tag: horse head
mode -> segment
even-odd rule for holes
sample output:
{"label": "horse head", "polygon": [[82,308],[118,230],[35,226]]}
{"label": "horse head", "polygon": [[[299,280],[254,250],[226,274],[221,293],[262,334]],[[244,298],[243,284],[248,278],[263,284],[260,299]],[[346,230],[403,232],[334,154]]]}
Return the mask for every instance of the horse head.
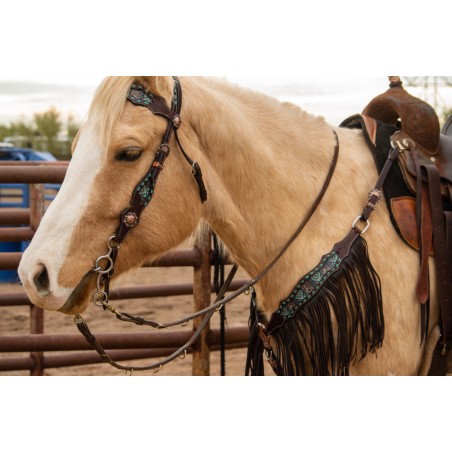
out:
{"label": "horse head", "polygon": [[[73,155],[61,190],[47,211],[33,240],[23,256],[19,269],[19,276],[32,302],[40,307],[69,314],[77,314],[85,310],[96,288],[96,275],[94,271],[97,258],[106,254],[108,240],[117,232],[121,212],[131,203],[131,194],[135,192],[143,178],[148,173],[168,128],[169,119],[155,114],[145,106],[141,107],[128,101],[132,85],[138,86],[152,99],[158,99],[168,106],[174,102],[174,80],[170,77],[111,77],[104,80],[96,92],[86,119],[73,145]],[[197,188],[183,154],[174,151],[162,169],[151,205],[142,211],[140,226],[131,230],[117,257],[114,267],[114,276],[157,257],[186,239],[196,227],[201,217],[201,205]],[[180,132],[181,139],[195,157],[199,152],[192,131],[184,124]],[[175,147],[174,134],[167,149]]]}

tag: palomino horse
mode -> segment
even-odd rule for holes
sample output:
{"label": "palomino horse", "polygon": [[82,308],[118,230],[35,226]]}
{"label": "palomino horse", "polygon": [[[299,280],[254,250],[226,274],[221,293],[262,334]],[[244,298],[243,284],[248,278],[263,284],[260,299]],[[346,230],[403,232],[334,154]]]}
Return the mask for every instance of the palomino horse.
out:
{"label": "palomino horse", "polygon": [[[222,240],[233,259],[251,275],[258,275],[281,249],[293,233],[321,190],[331,165],[337,141],[340,149],[337,166],[324,198],[299,236],[267,276],[256,285],[257,305],[262,315],[268,319],[303,276],[317,265],[320,258],[347,234],[353,221],[366,203],[368,193],[379,176],[361,131],[332,127],[321,117],[312,116],[294,105],[214,79],[184,76],[181,80],[184,97],[178,138],[190,155],[202,168],[208,200],[200,203],[199,190],[182,153],[177,152],[174,136],[169,143],[173,149],[160,176],[152,202],[142,213],[139,227],[130,232],[116,259],[114,277],[131,268],[157,258],[186,239],[203,223],[207,223]],[[73,157],[60,192],[48,210],[20,265],[19,274],[32,302],[43,308],[75,315],[86,309],[96,290],[96,279],[92,270],[98,256],[105,255],[106,243],[118,227],[118,214],[130,202],[130,195],[148,170],[168,126],[167,119],[126,101],[132,85],[137,84],[172,104],[174,80],[170,77],[110,77],[103,81],[92,102],[87,119],[73,145]],[[421,343],[419,303],[416,299],[415,288],[419,264],[417,253],[402,242],[391,224],[385,204],[380,203],[366,234],[370,259],[380,278],[385,322],[384,343],[377,353],[370,353],[350,364],[350,375],[417,375],[421,372],[427,341]],[[438,304],[433,287],[429,331],[438,323]],[[332,330],[336,330],[334,318]]]}

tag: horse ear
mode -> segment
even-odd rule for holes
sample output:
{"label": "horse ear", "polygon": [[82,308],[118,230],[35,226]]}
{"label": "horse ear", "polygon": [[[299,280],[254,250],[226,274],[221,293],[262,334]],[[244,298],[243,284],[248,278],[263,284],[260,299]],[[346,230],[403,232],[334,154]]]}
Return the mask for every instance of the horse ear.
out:
{"label": "horse ear", "polygon": [[174,83],[172,77],[168,76],[143,76],[138,79],[138,83],[143,85],[148,91],[165,99],[170,106],[173,94],[173,87]]}

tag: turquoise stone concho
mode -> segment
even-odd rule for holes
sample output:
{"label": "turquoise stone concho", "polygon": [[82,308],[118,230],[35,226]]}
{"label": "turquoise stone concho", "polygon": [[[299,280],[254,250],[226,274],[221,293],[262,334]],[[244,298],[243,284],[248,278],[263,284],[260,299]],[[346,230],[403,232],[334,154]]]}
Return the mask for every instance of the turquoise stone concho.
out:
{"label": "turquoise stone concho", "polygon": [[316,295],[330,275],[339,269],[342,260],[337,252],[331,252],[323,257],[319,265],[301,279],[294,289],[291,294],[286,300],[282,301],[279,308],[276,312],[278,314],[286,320],[292,318],[301,306],[311,299]]}

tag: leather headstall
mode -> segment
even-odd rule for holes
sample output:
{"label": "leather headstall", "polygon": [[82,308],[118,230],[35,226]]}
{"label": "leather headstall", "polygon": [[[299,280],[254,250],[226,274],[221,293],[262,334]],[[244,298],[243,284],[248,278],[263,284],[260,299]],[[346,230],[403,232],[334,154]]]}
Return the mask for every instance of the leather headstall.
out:
{"label": "leather headstall", "polygon": [[174,131],[174,133],[177,143],[184,157],[191,166],[193,171],[194,176],[198,185],[201,202],[207,201],[207,192],[204,185],[202,177],[202,172],[198,163],[193,161],[187,154],[181,145],[177,133],[177,131],[181,125],[182,92],[180,82],[178,78],[174,77],[175,83],[171,109],[169,108],[163,98],[148,92],[142,85],[132,85],[127,98],[133,105],[144,107],[150,110],[154,115],[163,117],[168,120],[168,125],[161,144],[158,149],[153,162],[149,170],[133,191],[129,207],[123,210],[120,215],[120,224],[118,229],[115,234],[114,242],[118,245],[122,243],[130,231],[139,224],[141,213],[150,202],[153,196],[155,190],[155,186],[160,173],[164,167],[164,163],[170,152],[169,142]]}
{"label": "leather headstall", "polygon": [[97,291],[94,297],[94,302],[104,307],[108,304],[110,279],[113,275],[119,248],[129,234],[140,222],[141,214],[152,200],[158,178],[170,153],[170,142],[173,132],[178,146],[187,162],[191,165],[195,179],[198,185],[201,202],[205,202],[207,198],[207,192],[205,188],[199,164],[190,158],[181,145],[177,132],[181,125],[182,91],[180,82],[177,77],[173,77],[175,83],[171,108],[169,108],[162,97],[150,93],[141,85],[132,85],[126,98],[134,105],[144,107],[150,110],[154,115],[163,117],[169,122],[161,143],[157,150],[153,161],[148,171],[133,190],[129,206],[120,212],[119,225],[115,233],[107,241],[108,253],[97,259],[93,272],[98,275],[97,286]]}

